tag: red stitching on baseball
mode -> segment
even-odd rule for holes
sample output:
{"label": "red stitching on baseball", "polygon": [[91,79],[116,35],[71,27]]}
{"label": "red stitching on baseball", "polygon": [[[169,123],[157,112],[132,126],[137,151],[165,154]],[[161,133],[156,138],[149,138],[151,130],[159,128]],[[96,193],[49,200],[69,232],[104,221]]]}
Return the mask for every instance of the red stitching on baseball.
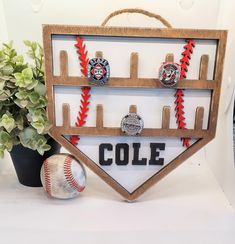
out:
{"label": "red stitching on baseball", "polygon": [[43,165],[44,173],[45,189],[48,194],[51,195],[51,184],[50,175],[48,163],[48,160],[45,160]]}
{"label": "red stitching on baseball", "polygon": [[82,192],[84,190],[85,186],[81,186],[77,183],[72,174],[71,167],[71,165],[73,158],[72,158],[69,156],[67,156],[64,163],[64,174],[67,181],[72,188],[79,192]]}
{"label": "red stitching on baseball", "polygon": [[[174,96],[176,97],[175,104],[176,104],[175,109],[176,113],[175,115],[177,119],[176,121],[178,125],[178,129],[186,129],[185,117],[184,116],[184,105],[183,107],[184,98],[183,100],[184,93],[182,89],[177,89],[175,94]],[[191,58],[191,54],[193,53],[193,49],[195,46],[195,44],[193,40],[189,39],[184,47],[185,51],[182,52],[183,57],[182,57],[180,61],[181,63],[181,71],[180,78],[181,80],[185,78],[186,78],[188,70],[187,65],[188,67],[190,63],[189,61]],[[181,138],[183,142],[183,146],[186,146],[187,148],[191,145],[189,144],[190,138]]]}
{"label": "red stitching on baseball", "polygon": [[[83,87],[82,90],[81,98],[80,103],[80,111],[78,112],[77,121],[75,122],[75,126],[79,127],[83,126],[86,122],[87,114],[89,109],[88,106],[90,102],[89,101],[90,96],[89,91],[90,91],[90,87]],[[86,50],[86,46],[83,42],[83,38],[78,37],[76,38],[77,42],[75,45],[76,49],[77,47],[77,52],[79,55],[80,65],[81,69],[80,69],[83,76],[87,77],[87,65],[89,61],[89,60],[87,57],[88,52]],[[79,140],[80,140],[80,137],[76,135],[72,135],[71,137],[70,135],[70,141],[73,145],[77,145]]]}

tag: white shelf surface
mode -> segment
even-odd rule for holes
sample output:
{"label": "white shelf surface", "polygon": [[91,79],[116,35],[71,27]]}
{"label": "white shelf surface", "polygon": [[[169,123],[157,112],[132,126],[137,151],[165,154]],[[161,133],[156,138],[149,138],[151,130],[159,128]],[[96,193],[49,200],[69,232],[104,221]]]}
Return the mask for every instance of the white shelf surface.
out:
{"label": "white shelf surface", "polygon": [[24,244],[53,243],[103,243],[164,243],[188,243],[192,244],[223,243],[235,243],[235,212],[227,200],[216,180],[205,162],[196,163],[189,160],[178,168],[149,190],[137,201],[133,203],[126,202],[115,192],[99,178],[89,171],[87,186],[83,194],[78,198],[71,200],[60,200],[48,198],[42,188],[26,187],[18,183],[11,161],[8,156],[0,162],[0,243],[7,244],[20,243]]}

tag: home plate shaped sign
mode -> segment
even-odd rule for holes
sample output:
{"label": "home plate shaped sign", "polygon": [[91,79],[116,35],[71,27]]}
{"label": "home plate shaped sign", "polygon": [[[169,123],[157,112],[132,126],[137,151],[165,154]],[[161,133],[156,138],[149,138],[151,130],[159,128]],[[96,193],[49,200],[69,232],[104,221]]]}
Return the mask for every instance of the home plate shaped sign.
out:
{"label": "home plate shaped sign", "polygon": [[48,101],[48,112],[49,118],[53,125],[50,132],[51,136],[125,198],[130,201],[135,199],[214,138],[216,129],[223,65],[225,52],[227,32],[218,30],[166,29],[83,26],[45,25],[43,29],[43,33],[45,56],[45,67]]}

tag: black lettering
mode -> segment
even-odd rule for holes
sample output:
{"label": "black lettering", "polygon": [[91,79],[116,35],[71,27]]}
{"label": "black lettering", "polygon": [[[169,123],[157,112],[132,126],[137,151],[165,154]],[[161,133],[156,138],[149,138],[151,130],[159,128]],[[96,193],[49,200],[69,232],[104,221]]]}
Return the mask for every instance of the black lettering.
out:
{"label": "black lettering", "polygon": [[[116,164],[119,165],[127,165],[129,160],[129,145],[125,143],[118,143],[120,144],[116,144],[116,153],[115,151],[116,159]],[[123,159],[121,159],[121,153],[123,150]]]}
{"label": "black lettering", "polygon": [[108,166],[112,164],[113,160],[110,158],[105,160],[105,158],[104,153],[105,149],[109,151],[112,151],[113,149],[113,148],[112,144],[108,143],[102,143],[104,144],[100,144],[99,149],[99,161],[100,165],[104,166]]}
{"label": "black lettering", "polygon": [[150,143],[151,152],[151,156],[149,161],[149,165],[163,165],[164,163],[164,158],[159,158],[159,156],[160,152],[158,151],[157,150],[157,149],[161,150],[165,150],[165,143]]}
{"label": "black lettering", "polygon": [[146,165],[147,163],[147,158],[145,158],[139,159],[139,151],[141,144],[139,143],[133,143],[133,150],[134,148],[133,156],[132,165]]}

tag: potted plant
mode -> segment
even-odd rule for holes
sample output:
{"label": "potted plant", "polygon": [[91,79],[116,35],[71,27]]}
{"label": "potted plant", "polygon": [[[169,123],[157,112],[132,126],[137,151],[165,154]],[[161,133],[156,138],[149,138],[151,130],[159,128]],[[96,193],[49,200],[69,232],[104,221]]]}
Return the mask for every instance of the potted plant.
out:
{"label": "potted plant", "polygon": [[29,41],[24,42],[27,48],[27,55],[29,58],[29,63],[25,61],[23,55],[18,55],[16,51],[13,47],[12,42],[8,44],[4,44],[0,51],[0,156],[3,157],[6,150],[9,151],[20,183],[30,186],[41,186],[40,175],[40,169],[44,159],[53,154],[59,152],[60,146],[53,139],[49,137],[48,132],[50,125],[47,117],[46,110],[47,100],[44,79],[44,60],[43,49],[38,43]]}

